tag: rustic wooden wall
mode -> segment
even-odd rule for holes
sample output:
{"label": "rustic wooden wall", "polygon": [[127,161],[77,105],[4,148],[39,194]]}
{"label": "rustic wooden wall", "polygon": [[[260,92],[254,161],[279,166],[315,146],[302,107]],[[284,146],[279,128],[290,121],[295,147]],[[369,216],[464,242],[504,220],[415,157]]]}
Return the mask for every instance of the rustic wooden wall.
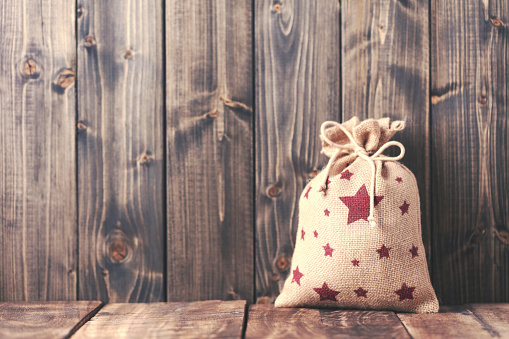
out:
{"label": "rustic wooden wall", "polygon": [[76,298],[77,242],[75,160],[75,101],[74,72],[76,68],[74,2],[62,0],[46,1],[17,1],[1,0],[0,5],[0,122],[0,300],[63,300]]}
{"label": "rustic wooden wall", "polygon": [[297,198],[306,183],[328,160],[320,154],[319,127],[324,120],[342,121],[354,116],[406,119],[408,128],[396,137],[408,150],[403,162],[416,174],[420,191],[424,241],[434,286],[442,303],[509,301],[509,227],[508,46],[509,4],[507,0],[333,0],[307,1],[303,0],[125,1],[0,1],[0,212],[0,300],[95,299],[121,302],[170,300],[237,299],[269,303],[277,296],[288,273],[298,221]]}

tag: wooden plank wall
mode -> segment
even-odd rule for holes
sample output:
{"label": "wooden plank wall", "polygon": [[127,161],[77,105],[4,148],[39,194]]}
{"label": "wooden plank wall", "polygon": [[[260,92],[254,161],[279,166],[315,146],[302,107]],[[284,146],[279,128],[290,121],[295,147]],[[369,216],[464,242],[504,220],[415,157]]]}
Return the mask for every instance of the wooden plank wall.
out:
{"label": "wooden plank wall", "polygon": [[434,198],[432,208],[433,227],[432,236],[434,264],[433,269],[435,287],[444,302],[488,302],[509,301],[509,144],[508,129],[509,33],[509,4],[506,0],[492,1],[443,1],[433,0],[431,34],[432,45],[431,89],[432,115],[431,134],[432,166],[431,191]]}
{"label": "wooden plank wall", "polygon": [[172,301],[215,299],[246,299],[253,302],[253,159],[252,20],[251,4],[250,0],[219,0],[209,1],[166,1],[166,68],[167,144],[168,298]]}
{"label": "wooden plank wall", "polygon": [[61,0],[47,1],[16,1],[2,0],[0,6],[0,130],[0,300],[59,300],[74,299],[76,295],[77,243],[75,161],[75,103],[74,70],[76,66],[75,42],[74,2]]}
{"label": "wooden plank wall", "polygon": [[164,207],[163,166],[165,158],[163,132],[163,85],[164,81],[162,1],[147,2],[140,0],[96,1],[78,1],[78,43],[77,47],[78,65],[78,141],[79,272],[79,299],[126,302],[131,301],[158,301],[164,299]]}
{"label": "wooden plank wall", "polygon": [[297,0],[129,1],[13,1],[0,0],[0,143],[0,300],[48,300],[97,299],[113,302],[224,299],[270,302],[277,296],[288,273],[298,221],[297,202],[302,188],[328,160],[320,154],[319,127],[324,120],[342,121],[353,117],[406,119],[408,128],[396,137],[408,149],[403,161],[417,176],[421,197],[423,239],[435,289],[442,303],[509,301],[509,221],[508,52],[509,6],[507,0],[382,0],[328,0],[314,1]]}
{"label": "wooden plank wall", "polygon": [[340,20],[339,3],[335,0],[317,1],[255,1],[255,9],[256,129],[256,296],[263,302],[271,301],[279,292],[289,272],[297,228],[298,216],[297,206],[299,197],[308,179],[324,166],[325,160],[320,154],[319,127],[324,120],[340,120]]}

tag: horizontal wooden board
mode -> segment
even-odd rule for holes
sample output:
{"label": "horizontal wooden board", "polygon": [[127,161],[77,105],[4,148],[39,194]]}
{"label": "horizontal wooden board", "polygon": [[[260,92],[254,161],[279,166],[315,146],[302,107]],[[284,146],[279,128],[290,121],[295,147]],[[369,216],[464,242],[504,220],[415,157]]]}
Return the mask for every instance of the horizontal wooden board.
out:
{"label": "horizontal wooden board", "polygon": [[204,301],[203,302],[181,303],[115,304],[108,304],[93,318],[80,329],[73,338],[165,338],[169,337],[188,338],[241,338],[246,301]]}
{"label": "horizontal wooden board", "polygon": [[364,338],[388,337],[395,338],[409,338],[407,332],[394,312],[386,311],[367,311],[312,309],[304,308],[276,308],[272,305],[252,305],[249,309],[246,338],[345,338],[349,337]]}
{"label": "horizontal wooden board", "polygon": [[93,316],[101,306],[101,302],[97,301],[53,301],[51,302],[8,302],[0,303],[0,338],[8,338],[12,339],[21,338],[35,338],[39,339],[50,338],[67,338],[79,328],[84,323]]}
{"label": "horizontal wooden board", "polygon": [[421,338],[425,339],[430,338],[491,338],[493,333],[480,322],[473,313],[464,306],[442,306],[439,313],[429,314],[421,314],[399,313],[398,316],[410,334],[414,338]]}
{"label": "horizontal wooden board", "polygon": [[474,304],[466,305],[469,310],[473,312],[473,313],[477,319],[488,332],[493,336],[498,337],[509,338],[509,303],[499,303],[497,304]]}

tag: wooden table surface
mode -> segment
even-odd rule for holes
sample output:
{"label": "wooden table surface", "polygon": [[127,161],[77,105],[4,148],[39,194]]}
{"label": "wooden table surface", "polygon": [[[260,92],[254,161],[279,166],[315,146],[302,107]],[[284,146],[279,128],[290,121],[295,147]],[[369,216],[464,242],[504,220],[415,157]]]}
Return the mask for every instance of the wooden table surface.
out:
{"label": "wooden table surface", "polygon": [[0,302],[0,338],[157,338],[161,337],[194,338],[347,338],[355,337],[412,338],[509,338],[509,304],[473,304],[458,306],[442,306],[438,314],[414,314],[385,311],[331,310],[320,309],[292,308],[275,309],[272,305],[252,305],[248,307],[245,301],[214,301],[137,304],[103,304],[97,301],[58,301],[54,302]]}

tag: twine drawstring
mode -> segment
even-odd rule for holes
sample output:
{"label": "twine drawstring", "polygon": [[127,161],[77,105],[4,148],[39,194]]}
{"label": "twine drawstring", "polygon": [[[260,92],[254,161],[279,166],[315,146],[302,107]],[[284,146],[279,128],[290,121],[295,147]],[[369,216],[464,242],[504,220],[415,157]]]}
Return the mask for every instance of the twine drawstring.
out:
{"label": "twine drawstring", "polygon": [[[381,146],[372,156],[361,146],[357,144],[352,135],[347,129],[338,123],[333,121],[326,121],[321,126],[321,133],[322,139],[337,150],[331,157],[325,169],[325,174],[324,183],[320,186],[319,191],[325,194],[328,187],[328,177],[333,164],[342,153],[355,154],[368,162],[371,168],[371,178],[369,194],[370,198],[370,212],[368,218],[368,220],[371,226],[376,226],[376,221],[374,217],[375,193],[376,167],[375,160],[388,161],[397,161],[403,158],[405,152],[405,148],[400,142],[394,141],[390,141]],[[325,129],[329,126],[335,126],[340,128],[350,140],[351,144],[342,145],[333,142],[326,136]],[[389,146],[396,146],[400,148],[400,154],[395,157],[390,157],[382,154]]]}

